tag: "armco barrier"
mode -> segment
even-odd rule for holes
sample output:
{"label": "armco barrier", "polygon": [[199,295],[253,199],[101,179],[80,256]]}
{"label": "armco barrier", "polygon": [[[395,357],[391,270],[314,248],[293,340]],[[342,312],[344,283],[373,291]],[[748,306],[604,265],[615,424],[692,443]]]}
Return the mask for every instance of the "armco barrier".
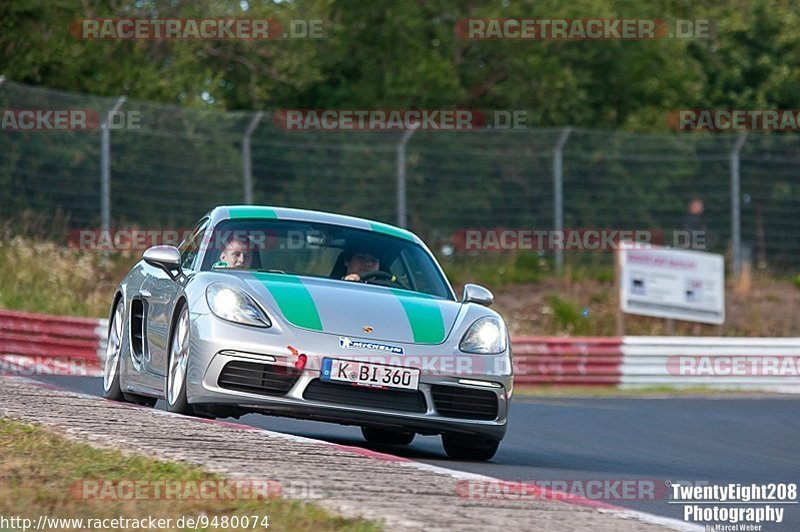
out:
{"label": "armco barrier", "polygon": [[603,385],[618,385],[622,379],[620,370],[622,362],[621,338],[591,337],[562,338],[557,337],[515,337],[512,341],[512,349],[514,358],[515,380],[517,384]]}
{"label": "armco barrier", "polygon": [[[516,383],[522,385],[599,385],[632,387],[656,385],[767,389],[800,393],[800,338],[640,337],[541,337],[519,336],[512,339]],[[83,374],[100,375],[100,362],[106,346],[107,320],[64,317],[22,312],[0,310],[0,362],[4,371],[13,366],[23,373],[41,367],[48,373]],[[44,360],[53,359],[53,364],[40,364]],[[79,361],[77,368],[69,361]]]}
{"label": "armco barrier", "polygon": [[776,389],[780,387],[784,391],[800,391],[800,338],[738,338],[716,337],[631,337],[623,337],[622,345],[623,359],[621,370],[621,384],[626,387],[653,385],[688,386],[710,386],[730,388]]}
{"label": "armco barrier", "polygon": [[98,374],[101,356],[104,351],[107,331],[107,320],[66,317],[15,311],[0,310],[0,356],[2,360],[4,373],[30,374],[37,371],[44,373],[63,374]]}

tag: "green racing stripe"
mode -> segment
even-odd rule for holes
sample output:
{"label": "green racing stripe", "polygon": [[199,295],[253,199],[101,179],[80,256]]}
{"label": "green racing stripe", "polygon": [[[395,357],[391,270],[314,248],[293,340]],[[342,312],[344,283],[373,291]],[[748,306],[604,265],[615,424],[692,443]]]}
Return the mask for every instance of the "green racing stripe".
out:
{"label": "green racing stripe", "polygon": [[444,341],[446,333],[442,313],[436,301],[429,296],[417,293],[410,297],[406,291],[391,289],[392,293],[398,298],[405,312],[410,324],[415,343],[430,344],[438,344]]}
{"label": "green racing stripe", "polygon": [[277,215],[273,209],[267,207],[251,206],[245,206],[241,207],[232,207],[228,209],[230,219],[252,218],[271,219],[276,219]]}
{"label": "green racing stripe", "polygon": [[390,225],[377,222],[370,222],[370,226],[372,231],[414,242],[413,234],[408,231]]}
{"label": "green racing stripe", "polygon": [[253,273],[254,277],[262,283],[274,298],[286,320],[298,327],[321,331],[323,330],[319,314],[312,297],[300,278],[292,275],[259,272]]}

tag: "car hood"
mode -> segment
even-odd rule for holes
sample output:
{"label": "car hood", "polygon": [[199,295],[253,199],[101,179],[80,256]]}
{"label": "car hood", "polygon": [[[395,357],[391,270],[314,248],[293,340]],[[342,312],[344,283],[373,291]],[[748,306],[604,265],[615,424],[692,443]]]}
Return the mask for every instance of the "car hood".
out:
{"label": "car hood", "polygon": [[350,337],[389,342],[428,344],[440,344],[446,339],[455,324],[461,305],[457,302],[405,290],[365,284],[273,273],[253,273],[244,279],[252,293],[271,311],[279,313],[284,320],[294,327],[342,336],[344,342]]}

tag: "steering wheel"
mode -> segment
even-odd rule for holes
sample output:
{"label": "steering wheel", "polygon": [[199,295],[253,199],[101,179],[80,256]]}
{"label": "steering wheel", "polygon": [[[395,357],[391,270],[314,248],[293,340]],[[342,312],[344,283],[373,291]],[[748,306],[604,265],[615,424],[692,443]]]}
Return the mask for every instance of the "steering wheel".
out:
{"label": "steering wheel", "polygon": [[391,284],[393,285],[402,286],[397,277],[397,276],[387,272],[379,270],[365,273],[359,275],[362,281],[375,284]]}

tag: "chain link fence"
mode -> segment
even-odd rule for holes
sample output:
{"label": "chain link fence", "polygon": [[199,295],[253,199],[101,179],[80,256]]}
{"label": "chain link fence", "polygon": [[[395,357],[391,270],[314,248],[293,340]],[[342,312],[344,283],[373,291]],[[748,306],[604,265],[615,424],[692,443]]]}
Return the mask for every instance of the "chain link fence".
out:
{"label": "chain link fence", "polygon": [[[563,228],[653,229],[666,232],[683,227],[689,199],[700,198],[705,204],[704,220],[710,249],[731,254],[731,244],[740,243],[740,256],[772,271],[792,271],[800,265],[800,136],[796,133],[750,134],[696,133],[652,134],[581,129],[547,128],[505,130],[388,132],[370,131],[286,131],[276,126],[270,113],[208,111],[169,105],[73,94],[5,81],[0,85],[0,107],[7,110],[83,109],[95,117],[96,125],[92,130],[16,131],[5,128],[0,137],[0,206],[5,223],[27,213],[63,217],[66,228],[131,227],[146,228],[187,227],[214,205],[247,202],[331,211],[407,225],[437,247],[463,228],[557,229]],[[405,193],[398,197],[398,173],[405,174]],[[121,122],[105,124],[116,105]],[[108,172],[108,189],[103,188],[104,165]]]}

